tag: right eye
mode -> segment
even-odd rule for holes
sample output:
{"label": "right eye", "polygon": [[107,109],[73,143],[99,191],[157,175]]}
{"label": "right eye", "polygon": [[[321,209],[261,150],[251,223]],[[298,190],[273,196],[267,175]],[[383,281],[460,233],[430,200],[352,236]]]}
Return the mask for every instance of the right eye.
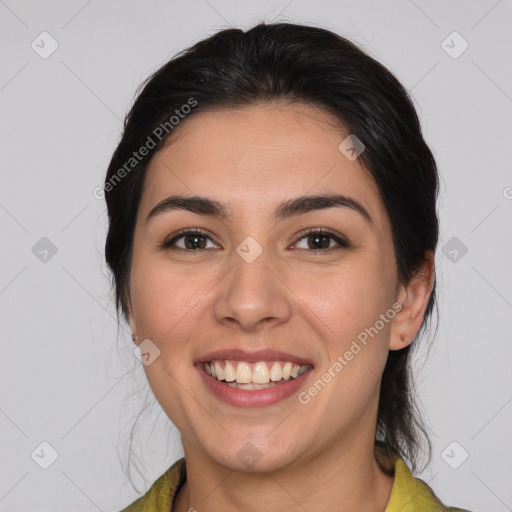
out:
{"label": "right eye", "polygon": [[[185,251],[197,251],[206,249],[205,244],[208,239],[215,245],[210,236],[200,229],[184,229],[175,234],[170,240],[163,242],[162,247],[164,249],[172,249],[176,248]],[[184,240],[184,244],[181,246],[176,243],[180,240]]]}

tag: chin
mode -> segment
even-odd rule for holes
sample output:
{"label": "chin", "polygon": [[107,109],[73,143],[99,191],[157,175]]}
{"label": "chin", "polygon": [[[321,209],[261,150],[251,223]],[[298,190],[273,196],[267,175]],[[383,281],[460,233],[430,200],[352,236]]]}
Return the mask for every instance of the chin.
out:
{"label": "chin", "polygon": [[263,438],[262,440],[234,440],[228,448],[219,451],[218,444],[213,451],[209,451],[210,457],[218,463],[230,470],[245,473],[252,473],[273,472],[278,471],[296,462],[300,449],[290,446],[289,443],[276,442],[272,442]]}

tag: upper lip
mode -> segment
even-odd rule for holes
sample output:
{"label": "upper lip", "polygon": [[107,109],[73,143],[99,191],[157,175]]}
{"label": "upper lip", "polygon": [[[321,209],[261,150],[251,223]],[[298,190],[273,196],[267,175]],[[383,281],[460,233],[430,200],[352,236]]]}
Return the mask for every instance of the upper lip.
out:
{"label": "upper lip", "polygon": [[276,361],[287,361],[303,365],[309,365],[313,366],[311,360],[291,354],[271,349],[263,349],[252,351],[248,351],[241,349],[225,349],[211,352],[199,358],[194,362],[199,363],[204,363],[216,360],[235,360],[247,362]]}

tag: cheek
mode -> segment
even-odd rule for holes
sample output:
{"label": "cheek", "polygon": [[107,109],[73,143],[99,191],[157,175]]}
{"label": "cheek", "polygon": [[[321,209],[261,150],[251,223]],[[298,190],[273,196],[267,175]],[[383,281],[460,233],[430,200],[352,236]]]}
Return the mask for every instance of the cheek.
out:
{"label": "cheek", "polygon": [[200,300],[206,289],[205,281],[198,276],[194,278],[184,276],[177,272],[171,272],[168,264],[162,264],[155,259],[144,266],[140,264],[135,266],[130,285],[136,325],[143,339],[149,339],[159,349],[159,355],[151,363],[143,367],[148,382],[156,398],[172,422],[179,428],[185,429],[188,421],[186,417],[188,393],[183,391],[183,381],[190,376],[191,345],[189,341],[194,339],[196,330],[199,326]]}
{"label": "cheek", "polygon": [[[318,401],[318,407],[324,408],[329,428],[337,428],[336,418],[362,414],[377,395],[388,352],[390,327],[393,316],[391,289],[381,273],[377,272],[375,267],[363,269],[354,267],[350,270],[333,272],[328,281],[329,286],[321,289],[312,286],[308,288],[309,297],[303,301],[311,306],[315,315],[321,318],[318,329],[323,340],[326,351],[326,356],[316,378],[326,383],[324,388],[321,382],[316,388],[324,390],[318,393],[324,397]],[[386,316],[383,321],[381,315]]]}
{"label": "cheek", "polygon": [[216,272],[206,268],[199,263],[193,263],[177,265],[160,255],[141,254],[138,260],[134,260],[130,285],[136,325],[143,337],[152,341],[159,348],[159,355],[150,365],[144,366],[146,377],[155,397],[178,430],[184,432],[197,422],[203,413],[195,407],[196,402],[189,397],[195,393],[194,386],[198,386],[196,373],[191,364],[198,351],[198,340],[206,339],[204,332],[209,333],[215,327],[212,310],[214,305],[212,301],[222,284],[221,279],[225,272]]}
{"label": "cheek", "polygon": [[168,263],[162,263],[156,260],[136,266],[131,281],[132,300],[134,311],[135,322],[144,337],[149,339],[158,346],[163,354],[170,357],[182,350],[198,325],[197,317],[201,307],[201,299],[211,286],[208,279],[197,274],[188,276],[182,272],[177,272],[171,269]]}
{"label": "cheek", "polygon": [[379,266],[356,263],[336,269],[332,269],[316,276],[310,276],[301,283],[294,283],[295,290],[300,285],[302,290],[299,295],[304,302],[322,322],[334,344],[343,346],[347,341],[357,336],[361,330],[374,324],[380,314],[385,312],[391,305],[390,285],[386,280],[385,274],[380,271]]}
{"label": "cheek", "polygon": [[328,383],[322,393],[324,397],[321,403],[335,411],[337,416],[346,414],[349,410],[361,415],[363,410],[378,394],[378,387],[388,352],[389,337],[392,315],[386,317],[387,322],[380,320],[382,315],[390,310],[392,303],[391,288],[386,276],[375,262],[365,264],[357,263],[329,273],[329,279],[324,279],[326,286],[318,286],[319,281],[311,281],[305,292],[309,295],[303,299],[313,310],[314,314],[322,319],[317,328],[323,340],[327,355],[317,378]]}

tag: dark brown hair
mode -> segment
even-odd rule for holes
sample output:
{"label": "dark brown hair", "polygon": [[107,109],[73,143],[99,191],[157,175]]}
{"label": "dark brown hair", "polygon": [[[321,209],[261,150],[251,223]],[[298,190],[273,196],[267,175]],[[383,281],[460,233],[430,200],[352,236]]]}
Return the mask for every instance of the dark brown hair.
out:
{"label": "dark brown hair", "polygon": [[[225,29],[181,52],[141,84],[141,90],[125,120],[122,138],[112,157],[105,180],[105,197],[108,209],[109,225],[105,248],[106,259],[111,271],[118,315],[121,309],[126,320],[130,269],[135,221],[149,161],[172,133],[173,128],[198,112],[220,108],[235,108],[276,100],[307,103],[320,107],[333,115],[365,145],[365,151],[358,157],[377,185],[391,222],[399,284],[406,284],[418,271],[425,260],[425,251],[436,249],[439,231],[436,204],[438,192],[438,173],[433,155],[423,138],[419,120],[409,94],[390,71],[350,41],[330,31],[321,28],[287,23],[267,24],[261,23],[249,30]],[[385,454],[402,456],[416,471],[419,452],[423,450],[420,436],[424,437],[429,460],[431,455],[431,445],[416,404],[410,365],[411,352],[417,344],[417,339],[404,349],[389,352],[381,384],[378,412],[376,443],[383,447]],[[416,338],[420,337],[429,321],[436,299],[435,279],[424,318]],[[148,148],[147,155],[139,160],[132,155],[143,147]],[[380,466],[389,473],[393,470],[387,463]]]}

